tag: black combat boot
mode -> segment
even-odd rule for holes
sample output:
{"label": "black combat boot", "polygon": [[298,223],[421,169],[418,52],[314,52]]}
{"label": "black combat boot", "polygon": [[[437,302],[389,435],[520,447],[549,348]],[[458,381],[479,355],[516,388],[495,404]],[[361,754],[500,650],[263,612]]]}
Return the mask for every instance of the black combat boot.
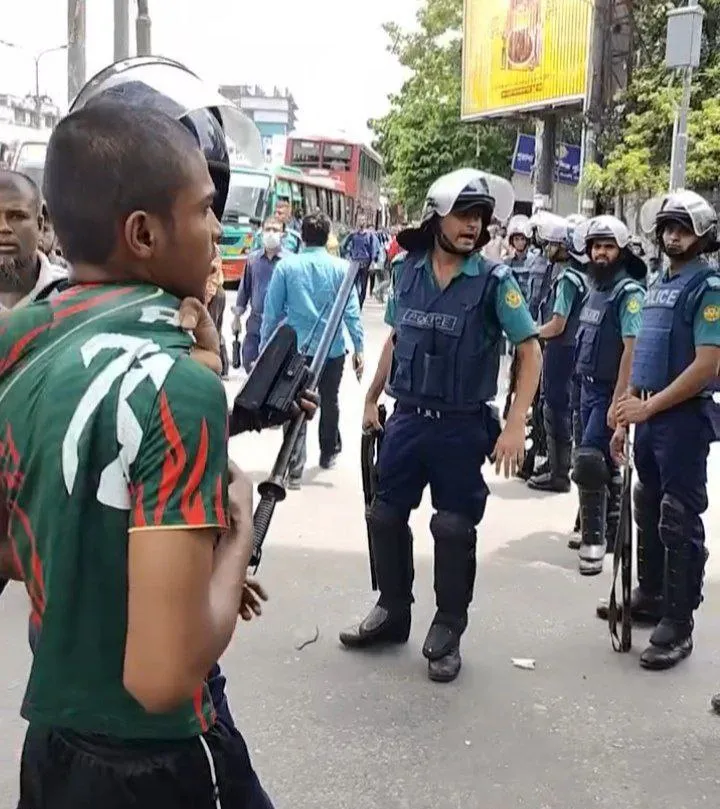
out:
{"label": "black combat boot", "polygon": [[606,540],[606,551],[608,555],[614,552],[620,520],[622,496],[623,492],[623,478],[621,473],[615,471],[610,480],[608,486],[608,500],[606,526],[605,534]]}
{"label": "black combat boot", "polygon": [[572,532],[573,535],[568,542],[568,548],[572,550],[578,550],[581,545],[581,511],[579,507]]}
{"label": "black combat boot", "polygon": [[462,516],[449,512],[439,512],[431,519],[431,530],[434,540],[435,556],[434,577],[437,611],[423,645],[423,654],[428,660],[428,677],[435,682],[451,682],[458,676],[462,663],[460,652],[460,639],[467,626],[467,611],[472,599],[476,572],[476,532],[473,524]]}
{"label": "black combat boot", "polygon": [[[633,621],[639,624],[657,624],[663,616],[664,548],[659,535],[660,505],[660,494],[649,489],[639,482],[633,491],[634,516],[637,532],[637,549],[638,587],[633,590],[631,598],[631,616]],[[596,612],[597,616],[604,621],[608,621],[608,600],[604,599],[599,602]]]}
{"label": "black combat boot", "polygon": [[381,595],[377,603],[362,622],[341,632],[339,637],[342,644],[350,648],[361,648],[390,643],[406,643],[409,637],[411,624],[412,587],[414,578],[412,533],[406,521],[384,503],[377,501],[370,513],[370,526],[376,575]]}
{"label": "black combat boot", "polygon": [[579,571],[581,575],[596,575],[602,572],[606,548],[605,539],[605,532],[607,505],[607,489],[604,485],[594,489],[584,488],[579,489],[582,528],[581,543],[578,553],[579,559]]}
{"label": "black combat boot", "polygon": [[569,419],[567,424],[561,425],[556,423],[556,418],[551,409],[545,405],[543,411],[543,417],[547,440],[549,469],[546,473],[533,475],[527,483],[528,487],[534,490],[557,493],[566,493],[570,491],[570,472],[572,456],[572,443]]}

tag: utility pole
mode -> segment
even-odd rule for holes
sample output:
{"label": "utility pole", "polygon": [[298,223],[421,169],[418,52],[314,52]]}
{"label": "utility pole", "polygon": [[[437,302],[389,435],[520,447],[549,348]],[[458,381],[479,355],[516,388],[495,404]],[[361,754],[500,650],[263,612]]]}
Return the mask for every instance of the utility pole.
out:
{"label": "utility pole", "polygon": [[683,76],[683,88],[681,101],[676,114],[674,128],[671,160],[670,191],[681,189],[685,187],[688,141],[687,127],[692,88],[693,70],[699,66],[703,19],[705,12],[698,4],[698,0],[689,0],[688,6],[668,11],[668,19],[666,49],[666,67],[681,69]]}
{"label": "utility pole", "polygon": [[150,56],[152,53],[151,40],[151,19],[149,13],[148,0],[137,0],[136,38],[137,52],[137,56]]}
{"label": "utility pole", "polygon": [[130,54],[129,35],[129,0],[114,0],[114,61],[119,61],[128,58]]}
{"label": "utility pole", "polygon": [[67,29],[68,49],[68,104],[72,103],[86,82],[86,0],[68,0],[68,25]]}
{"label": "utility pole", "polygon": [[536,152],[535,169],[534,210],[551,210],[553,206],[556,158],[557,130],[558,119],[556,113],[552,112],[537,121],[536,128]]}

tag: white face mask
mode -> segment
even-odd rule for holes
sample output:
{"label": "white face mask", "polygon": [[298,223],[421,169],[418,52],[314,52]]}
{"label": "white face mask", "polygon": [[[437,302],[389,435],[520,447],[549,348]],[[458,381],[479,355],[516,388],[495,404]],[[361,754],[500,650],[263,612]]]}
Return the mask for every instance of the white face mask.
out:
{"label": "white face mask", "polygon": [[263,231],[263,242],[265,249],[272,251],[277,250],[280,246],[282,238],[282,234],[272,231]]}

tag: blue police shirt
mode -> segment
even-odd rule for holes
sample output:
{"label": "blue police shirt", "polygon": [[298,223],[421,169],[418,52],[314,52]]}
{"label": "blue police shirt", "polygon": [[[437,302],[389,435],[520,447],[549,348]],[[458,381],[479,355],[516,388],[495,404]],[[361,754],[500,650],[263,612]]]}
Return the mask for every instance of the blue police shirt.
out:
{"label": "blue police shirt", "polygon": [[[348,268],[348,262],[330,255],[324,247],[306,247],[299,254],[284,257],[276,266],[267,289],[261,333],[261,350],[284,317],[297,334],[299,347],[309,356],[313,356]],[[362,353],[364,336],[357,291],[354,287],[344,313],[344,322],[350,334],[355,353]],[[344,335],[340,329],[330,349],[329,358],[341,357],[345,352],[345,340]]]}
{"label": "blue police shirt", "polygon": [[[517,345],[536,335],[538,331],[518,285],[510,272],[507,277],[498,283],[495,299],[495,310],[499,323],[510,341]],[[393,290],[386,305],[385,322],[394,329],[397,303],[394,290],[397,286],[404,265],[400,263],[394,269]],[[426,253],[417,260],[415,270],[423,265],[425,282],[431,289],[440,290],[433,271],[430,254]],[[474,254],[464,259],[458,273],[472,277],[479,276],[481,256]]]}
{"label": "blue police shirt", "polygon": [[378,260],[380,253],[380,245],[376,235],[372,231],[364,230],[350,234],[345,241],[343,245],[343,255],[353,261],[365,264],[369,264]]}

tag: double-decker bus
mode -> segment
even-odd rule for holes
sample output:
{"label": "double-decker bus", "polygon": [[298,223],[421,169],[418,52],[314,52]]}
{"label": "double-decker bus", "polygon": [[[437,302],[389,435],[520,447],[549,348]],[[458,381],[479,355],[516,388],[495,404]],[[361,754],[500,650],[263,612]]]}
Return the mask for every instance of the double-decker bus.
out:
{"label": "double-decker bus", "polygon": [[369,223],[377,227],[382,226],[381,188],[383,176],[383,159],[367,145],[340,137],[329,137],[291,133],[286,143],[286,162],[289,166],[300,169],[310,177],[322,176],[331,177],[344,183],[350,209],[350,223],[354,225],[359,215],[365,215]]}
{"label": "double-decker bus", "polygon": [[220,244],[225,284],[234,287],[242,277],[248,256],[257,245],[256,234],[263,220],[275,211],[278,200],[285,200],[289,202],[295,218],[300,219],[307,214],[318,209],[326,213],[332,222],[334,235],[340,240],[347,232],[351,224],[344,183],[332,178],[310,176],[293,167],[282,166],[271,170],[262,170],[245,167],[234,167],[231,172],[230,186],[222,222],[223,231]]}

